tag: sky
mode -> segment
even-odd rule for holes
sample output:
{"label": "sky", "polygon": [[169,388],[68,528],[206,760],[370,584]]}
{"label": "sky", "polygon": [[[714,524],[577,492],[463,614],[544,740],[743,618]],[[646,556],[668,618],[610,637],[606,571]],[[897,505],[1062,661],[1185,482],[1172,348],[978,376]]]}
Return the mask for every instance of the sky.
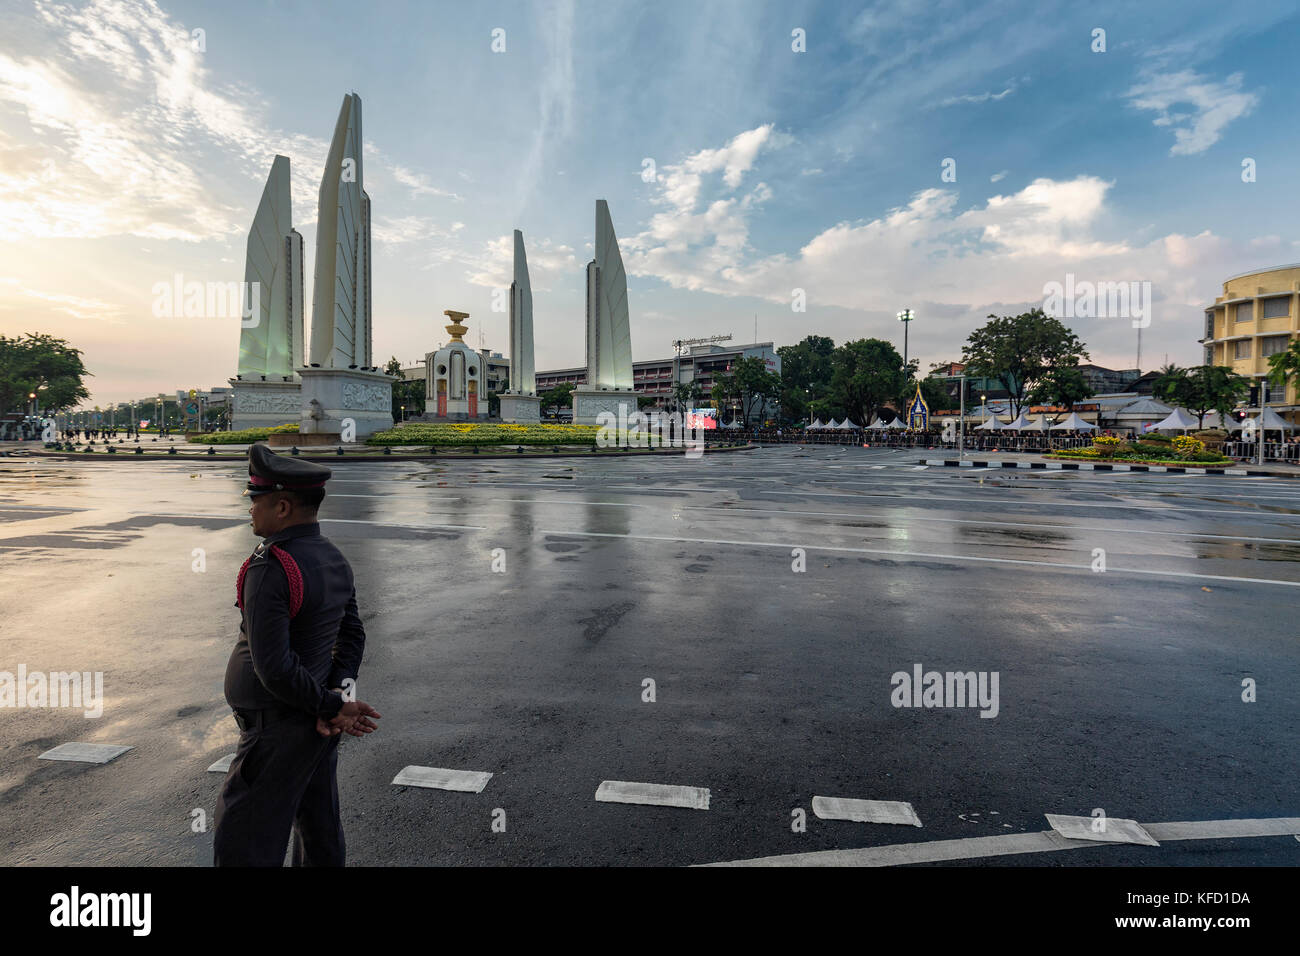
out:
{"label": "sky", "polygon": [[[908,355],[929,364],[959,360],[965,337],[988,317],[1042,307],[1049,282],[1148,282],[1153,303],[1142,336],[1142,369],[1200,363],[1204,311],[1230,275],[1299,260],[1297,10],[1288,3],[818,3],[704,0],[654,2],[195,2],[9,0],[0,15],[0,334],[52,333],[84,351],[93,405],[227,383],[238,361],[239,318],[157,317],[158,283],[242,281],[247,233],[275,154],[291,158],[294,226],[305,236],[308,330],[321,167],[344,94],[363,99],[364,186],[372,201],[374,361],[413,364],[446,341],[444,309],[470,312],[468,343],[508,353],[508,314],[492,310],[511,277],[511,231],[523,230],[533,288],[537,370],[584,365],[585,264],[591,259],[596,199],[607,199],[627,270],[634,360],[670,357],[674,338],[732,334],[734,342],[795,343],[808,334],[903,341],[898,310],[913,309]],[[1139,334],[1130,316],[1067,317],[1098,365],[1134,367]]]}

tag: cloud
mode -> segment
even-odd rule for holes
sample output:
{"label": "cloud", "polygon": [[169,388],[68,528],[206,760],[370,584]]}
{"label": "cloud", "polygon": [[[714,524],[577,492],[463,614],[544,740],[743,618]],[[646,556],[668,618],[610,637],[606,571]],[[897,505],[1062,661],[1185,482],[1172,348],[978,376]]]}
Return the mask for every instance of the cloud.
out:
{"label": "cloud", "polygon": [[31,20],[20,24],[26,54],[0,53],[0,103],[27,122],[22,143],[9,136],[0,146],[6,168],[37,143],[46,159],[39,171],[31,165],[0,201],[0,233],[10,238],[133,236],[194,241],[221,237],[247,230],[246,211],[214,197],[229,193],[213,186],[204,158],[210,150],[223,154],[243,173],[262,181],[276,151],[324,155],[324,141],[269,133],[261,119],[259,101],[247,91],[214,85],[188,30],[176,24],[150,0],[94,0],[82,7],[37,0]]}
{"label": "cloud", "polygon": [[949,97],[941,101],[938,105],[942,107],[965,103],[982,103],[992,101],[1000,101],[1015,92],[1015,87],[1012,85],[998,93],[988,91],[978,94],[968,94]]}
{"label": "cloud", "polygon": [[424,195],[449,198],[460,201],[464,198],[455,192],[442,189],[431,184],[425,176],[400,165],[394,165],[391,169],[391,174],[396,182],[409,188],[412,194],[417,196]]}
{"label": "cloud", "polygon": [[[535,293],[551,291],[554,280],[579,275],[582,266],[572,247],[546,239],[533,239],[525,235],[525,248],[528,265],[530,285]],[[476,256],[464,256],[458,259],[467,265],[466,280],[473,285],[495,288],[509,287],[512,281],[514,240],[511,233],[484,243],[482,253]]]}
{"label": "cloud", "polygon": [[995,183],[1000,181],[1005,178],[1009,171],[1007,170],[1003,170],[990,176],[990,182]]}
{"label": "cloud", "polygon": [[[1169,155],[1192,155],[1203,152],[1219,141],[1226,126],[1234,120],[1250,114],[1259,102],[1258,94],[1242,90],[1243,74],[1235,73],[1218,82],[1188,69],[1172,73],[1148,72],[1143,79],[1124,93],[1135,109],[1157,112],[1153,125],[1172,128],[1175,139]],[[1191,106],[1191,112],[1170,112],[1177,103]]]}
{"label": "cloud", "polygon": [[[954,349],[988,312],[1022,311],[1042,304],[1044,283],[1063,280],[1067,271],[1090,281],[1151,281],[1157,305],[1152,343],[1178,344],[1196,332],[1191,326],[1179,329],[1176,316],[1197,316],[1205,295],[1204,274],[1227,274],[1229,261],[1257,260],[1263,252],[1241,248],[1207,231],[1194,235],[1172,234],[1139,242],[1105,236],[1100,227],[1112,218],[1106,202],[1114,183],[1086,174],[1067,179],[1037,178],[1021,189],[962,209],[956,189],[929,188],[918,191],[904,203],[871,219],[838,222],[819,231],[796,250],[759,253],[749,242],[752,223],[773,191],[763,183],[745,191],[744,175],[732,178],[740,188],[705,193],[706,183],[682,180],[701,163],[689,161],[657,184],[662,209],[643,232],[620,242],[629,274],[659,279],[670,287],[762,300],[788,310],[794,288],[806,291],[809,314],[831,307],[855,312],[849,323],[853,336],[892,334],[888,319],[905,303],[925,314],[927,324],[915,345],[946,351]],[[1100,348],[1129,352],[1130,325],[1111,319],[1079,319],[1072,323],[1083,338]],[[843,321],[824,310],[812,325],[831,335]],[[744,174],[761,172],[762,150],[749,150]],[[711,170],[725,169],[712,149],[692,155],[709,157]]]}

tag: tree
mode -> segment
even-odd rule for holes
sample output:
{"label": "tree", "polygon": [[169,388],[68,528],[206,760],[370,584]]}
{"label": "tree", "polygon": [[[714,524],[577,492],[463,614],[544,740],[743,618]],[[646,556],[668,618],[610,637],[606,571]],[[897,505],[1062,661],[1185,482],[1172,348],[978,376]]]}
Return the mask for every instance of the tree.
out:
{"label": "tree", "polygon": [[783,416],[792,421],[805,417],[809,411],[809,403],[826,398],[830,392],[831,382],[831,358],[835,347],[832,339],[824,336],[810,335],[796,345],[780,347],[776,350],[781,359],[781,386],[780,399]]}
{"label": "tree", "polygon": [[1300,377],[1300,338],[1291,341],[1287,350],[1273,355],[1269,357],[1270,371],[1268,375],[1269,382],[1275,385],[1286,385]]}
{"label": "tree", "polygon": [[1055,370],[1078,365],[1080,360],[1090,356],[1076,334],[1055,318],[1045,314],[1041,308],[1015,316],[987,316],[991,320],[971,333],[963,350],[963,359],[970,374],[998,380],[1007,391],[1012,407],[1012,414],[1018,417],[1028,394]]}
{"label": "tree", "polygon": [[1187,395],[1189,387],[1189,382],[1187,370],[1181,368],[1174,363],[1168,363],[1159,370],[1160,374],[1152,383],[1152,396],[1162,402],[1176,406],[1187,406]]}
{"label": "tree", "polygon": [[703,397],[703,391],[697,382],[678,383],[673,387],[672,396],[678,411],[682,411],[693,406],[696,400]]}
{"label": "tree", "polygon": [[1057,405],[1070,408],[1076,403],[1091,396],[1093,392],[1082,373],[1076,366],[1066,366],[1051,370],[1038,382],[1027,398],[1031,404]]}
{"label": "tree", "polygon": [[46,334],[28,333],[23,338],[10,338],[0,335],[0,413],[27,408],[30,394],[35,391],[41,411],[52,413],[72,408],[90,396],[82,380],[88,373],[81,359],[81,351],[73,348],[64,340]]}
{"label": "tree", "polygon": [[401,421],[407,418],[423,416],[425,409],[425,399],[426,383],[421,379],[406,380],[399,360],[395,357],[391,357],[384,367],[384,373],[398,379],[392,385],[392,415],[395,421]]}
{"label": "tree", "polygon": [[891,399],[896,399],[902,391],[905,381],[901,357],[891,343],[873,338],[850,341],[835,350],[832,357],[831,401],[842,408],[846,415],[859,425],[866,426],[878,407]]}
{"label": "tree", "polygon": [[562,383],[542,393],[540,397],[540,407],[543,412],[551,408],[569,407],[572,403],[572,393],[575,387],[572,383]]}
{"label": "tree", "polygon": [[719,421],[723,421],[725,409],[734,402],[738,402],[740,398],[740,392],[733,375],[725,374],[715,377],[708,395],[719,412]]}
{"label": "tree", "polygon": [[742,424],[748,427],[751,416],[761,411],[766,403],[775,401],[779,398],[781,390],[781,378],[778,374],[768,371],[764,360],[756,355],[738,360],[733,364],[730,376],[734,381],[741,405]]}
{"label": "tree", "polygon": [[1250,389],[1250,380],[1222,366],[1204,365],[1186,370],[1187,383],[1183,396],[1186,400],[1186,407],[1198,416],[1198,428],[1203,428],[1205,415],[1210,411],[1217,411],[1226,418]]}

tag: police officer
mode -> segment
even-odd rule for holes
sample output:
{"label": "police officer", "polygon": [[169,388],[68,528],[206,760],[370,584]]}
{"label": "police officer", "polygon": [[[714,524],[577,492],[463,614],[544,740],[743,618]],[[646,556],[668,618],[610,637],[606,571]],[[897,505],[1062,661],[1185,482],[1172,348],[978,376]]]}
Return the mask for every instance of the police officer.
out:
{"label": "police officer", "polygon": [[218,866],[281,866],[292,832],[294,866],[342,866],[346,859],[336,782],[337,748],[342,732],[359,737],[374,731],[379,714],[365,702],[344,699],[345,682],[355,682],[365,645],[350,565],[336,547],[321,535],[317,515],[332,470],[319,464],[277,456],[261,443],[249,447],[249,480],[244,494],[251,497],[252,532],[264,539],[240,570],[235,590],[242,617],[239,639],[230,657],[225,676],[225,695],[241,731],[235,756],[217,802],[213,862]]}

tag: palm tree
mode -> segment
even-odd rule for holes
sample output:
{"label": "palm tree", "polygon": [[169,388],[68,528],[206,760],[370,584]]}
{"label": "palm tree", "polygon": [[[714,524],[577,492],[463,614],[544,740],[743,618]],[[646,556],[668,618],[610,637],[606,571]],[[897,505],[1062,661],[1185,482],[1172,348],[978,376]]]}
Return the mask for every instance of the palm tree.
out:
{"label": "palm tree", "polygon": [[1182,400],[1185,396],[1185,392],[1188,372],[1173,363],[1169,363],[1159,369],[1160,375],[1152,383],[1152,394],[1157,400],[1166,401],[1175,405],[1182,404]]}

